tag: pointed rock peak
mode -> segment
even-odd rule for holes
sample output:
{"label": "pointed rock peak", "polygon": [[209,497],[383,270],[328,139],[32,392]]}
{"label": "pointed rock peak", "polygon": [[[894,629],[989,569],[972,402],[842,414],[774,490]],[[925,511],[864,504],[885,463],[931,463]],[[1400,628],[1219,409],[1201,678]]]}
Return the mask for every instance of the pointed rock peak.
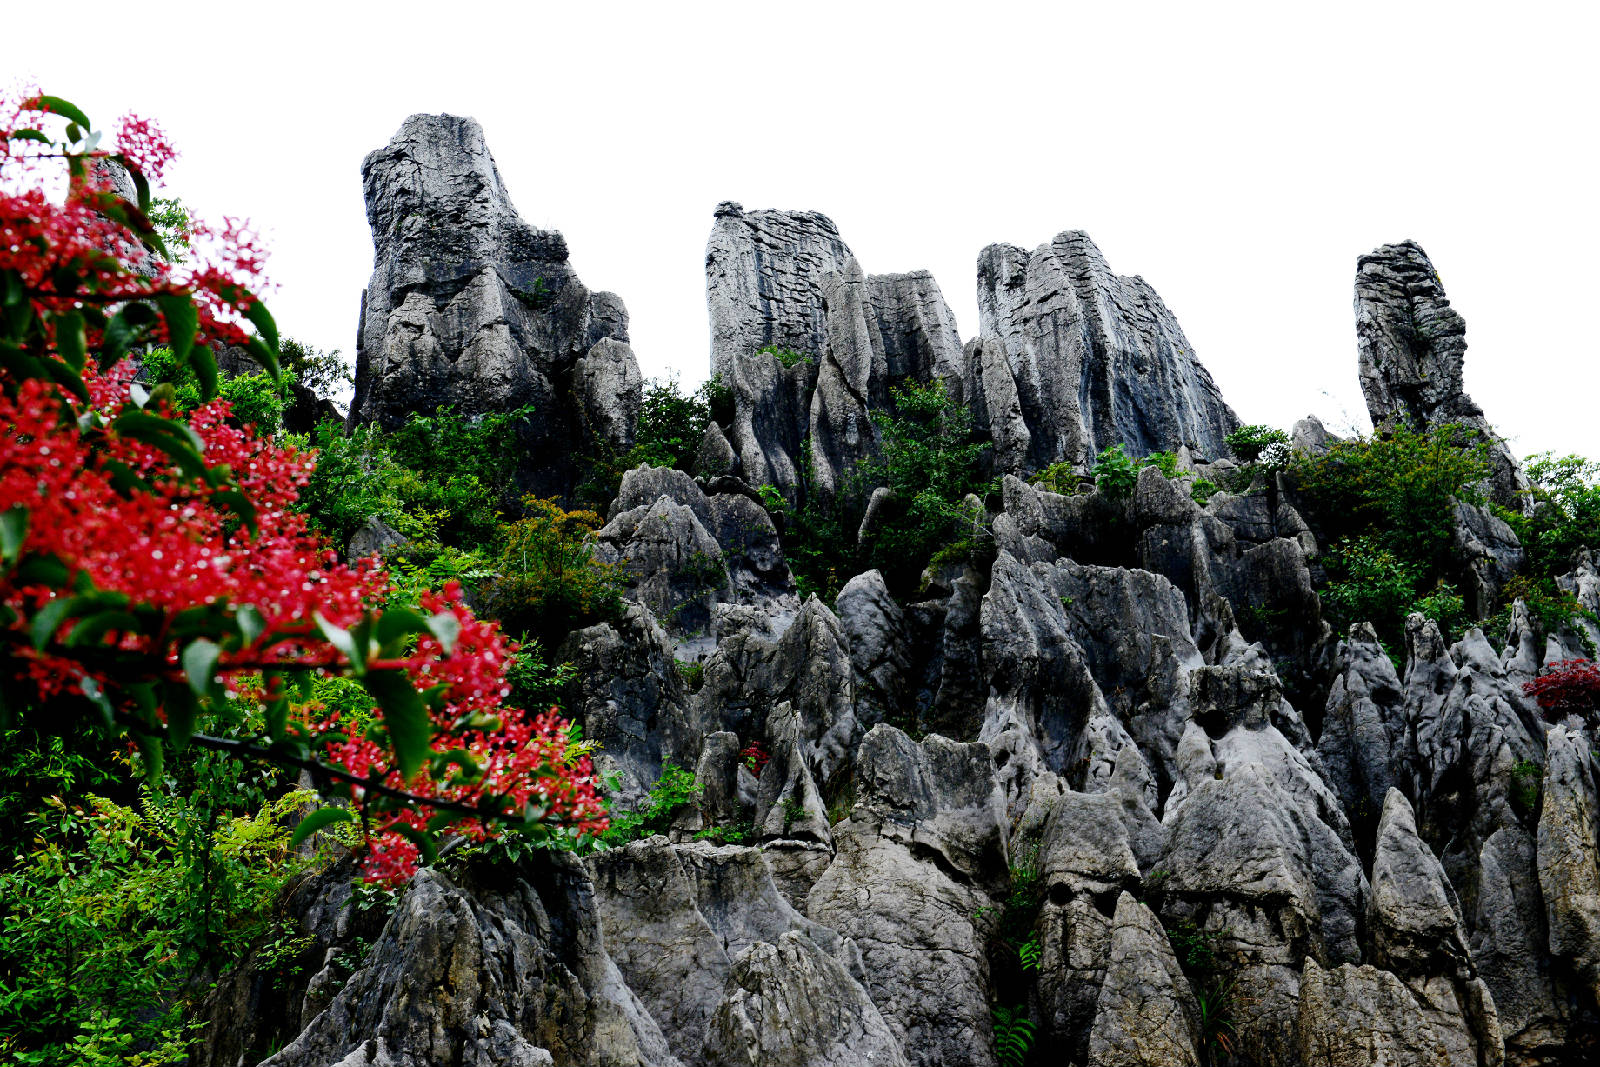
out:
{"label": "pointed rock peak", "polygon": [[1197,456],[1213,458],[1226,454],[1225,436],[1239,424],[1160,296],[1141,278],[1114,275],[1100,250],[1084,231],[1068,230],[1029,253],[1008,244],[990,245],[980,255],[977,268],[981,337],[1003,350],[1013,382],[984,379],[985,395],[1014,395],[1029,434],[1027,455],[1016,459],[1016,465],[1038,470],[1056,461],[1088,463],[1100,450],[1121,443],[1135,456],[1187,446]]}
{"label": "pointed rock peak", "polygon": [[1490,443],[1490,495],[1497,503],[1513,508],[1525,504],[1518,491],[1526,487],[1517,463],[1464,387],[1464,358],[1467,347],[1465,320],[1451,305],[1433,263],[1418,243],[1409,240],[1384,246],[1358,258],[1355,293],[1360,382],[1372,422],[1379,429],[1400,424],[1419,431],[1454,423],[1479,431]]}

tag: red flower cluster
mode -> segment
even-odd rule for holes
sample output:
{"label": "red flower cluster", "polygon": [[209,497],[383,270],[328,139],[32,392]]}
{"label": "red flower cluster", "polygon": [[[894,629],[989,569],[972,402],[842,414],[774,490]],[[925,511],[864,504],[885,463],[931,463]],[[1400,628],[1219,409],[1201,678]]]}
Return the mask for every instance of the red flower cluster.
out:
{"label": "red flower cluster", "polygon": [[759,741],[754,741],[740,752],[740,757],[753,775],[759,777],[763,768],[771,759],[770,753],[763,747]]}
{"label": "red flower cluster", "polygon": [[[220,746],[239,745],[310,769],[350,799],[367,839],[366,876],[389,881],[408,878],[442,826],[479,840],[509,822],[579,836],[603,832],[608,824],[589,760],[569,753],[567,726],[553,710],[535,716],[507,706],[506,665],[515,645],[464,606],[456,587],[423,598],[423,615],[387,604],[393,587],[374,559],[346,566],[293,507],[316,459],[232,426],[222,400],[198,408],[184,424],[135,384],[133,362],[113,357],[137,341],[246,343],[269,354],[277,345],[243,329],[276,330],[254,300],[263,255],[242,224],[196,229],[211,251],[182,272],[149,252],[134,205],[115,198],[93,168],[78,166],[62,202],[48,195],[33,164],[74,155],[41,151],[21,108],[0,107],[0,336],[17,358],[0,365],[0,687],[0,704],[48,716],[87,695],[122,727]],[[376,701],[371,713],[357,717],[289,699],[287,681],[323,673],[357,675]],[[158,127],[127,117],[116,150],[144,179],[157,178],[173,153]],[[259,736],[243,734],[226,701],[256,709],[269,724]],[[37,107],[64,115],[71,105],[44,101]],[[207,736],[214,721],[230,736]]]}
{"label": "red flower cluster", "polygon": [[1534,698],[1547,717],[1555,718],[1569,714],[1589,715],[1600,711],[1600,664],[1584,659],[1572,659],[1553,664],[1545,674],[1523,685],[1524,693]]}

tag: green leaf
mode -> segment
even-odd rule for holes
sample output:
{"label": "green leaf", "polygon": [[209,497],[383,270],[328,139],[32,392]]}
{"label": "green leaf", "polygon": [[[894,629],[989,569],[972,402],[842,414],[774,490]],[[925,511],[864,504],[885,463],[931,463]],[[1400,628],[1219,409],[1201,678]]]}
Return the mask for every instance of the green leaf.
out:
{"label": "green leaf", "polygon": [[427,620],[428,629],[438,641],[447,655],[454,652],[461,628],[459,618],[452,612],[446,611],[434,615]]}
{"label": "green leaf", "polygon": [[100,370],[108,369],[126,355],[156,320],[156,312],[147,302],[135,301],[125,305],[114,315],[104,331],[98,358]]}
{"label": "green leaf", "polygon": [[22,559],[15,573],[15,582],[17,586],[39,585],[55,588],[65,587],[71,575],[65,563],[58,557],[50,553],[30,553]]}
{"label": "green leaf", "polygon": [[200,383],[202,398],[208,401],[216,396],[219,388],[219,374],[215,356],[209,345],[196,345],[190,354],[189,362]]}
{"label": "green leaf", "polygon": [[198,313],[190,297],[174,294],[159,294],[155,299],[166,324],[175,364],[180,366],[188,362],[195,343],[198,330]]}
{"label": "green leaf", "polygon": [[180,684],[167,685],[164,703],[169,739],[175,751],[183,751],[195,732],[199,707],[194,693]]}
{"label": "green leaf", "polygon": [[53,143],[48,135],[36,129],[19,129],[8,134],[0,133],[0,139],[12,139],[33,141],[49,145]]}
{"label": "green leaf", "polygon": [[60,97],[45,95],[32,98],[28,105],[32,110],[59,115],[86,130],[92,128],[92,123],[79,108]]}
{"label": "green leaf", "polygon": [[365,650],[350,631],[333,624],[318,612],[313,612],[313,620],[318,630],[327,641],[350,660],[353,672],[358,678],[365,670]]}
{"label": "green leaf", "polygon": [[0,514],[0,555],[8,564],[16,559],[27,536],[30,520],[30,509],[18,503]]}
{"label": "green leaf", "polygon": [[217,644],[205,638],[199,638],[189,644],[182,653],[181,661],[190,685],[196,696],[207,697],[215,685],[215,671],[221,650]]}
{"label": "green leaf", "polygon": [[250,294],[251,305],[244,313],[246,317],[255,327],[268,348],[275,354],[280,351],[279,336],[275,321],[263,302],[253,294]]}
{"label": "green leaf", "polygon": [[249,338],[246,347],[249,353],[267,372],[273,379],[281,379],[281,371],[276,351],[267,347],[260,338],[254,336]]}
{"label": "green leaf", "polygon": [[210,500],[214,505],[234,513],[252,534],[258,532],[258,513],[255,504],[242,492],[236,489],[223,489],[211,493]]}
{"label": "green leaf", "polygon": [[380,648],[380,654],[387,657],[399,654],[401,643],[406,637],[430,632],[428,620],[418,612],[405,608],[396,608],[385,611],[379,618],[376,625],[375,636]]}
{"label": "green leaf", "polygon": [[69,631],[65,643],[69,646],[82,646],[99,642],[108,632],[136,633],[140,631],[139,619],[129,611],[115,609],[96,612],[82,619]]}
{"label": "green leaf", "polygon": [[437,863],[438,855],[437,848],[430,834],[402,822],[395,822],[384,828],[399,834],[413,843],[419,850],[424,866],[431,866]]}
{"label": "green leaf", "polygon": [[135,186],[138,210],[147,215],[151,207],[151,200],[149,181],[138,168],[129,164],[125,158],[120,157]]}
{"label": "green leaf", "polygon": [[161,417],[145,411],[125,411],[112,421],[111,428],[119,434],[144,443],[164,453],[189,477],[203,477],[207,469],[202,457],[203,443],[196,432],[186,423]]}
{"label": "green leaf", "polygon": [[30,624],[30,636],[35,649],[42,650],[73,610],[76,598],[63,596],[53,599],[45,604],[34,616]]}
{"label": "green leaf", "polygon": [[75,372],[82,372],[87,356],[84,315],[76,311],[69,311],[55,317],[55,332],[57,349],[69,367]]}
{"label": "green leaf", "polygon": [[288,846],[292,851],[317,832],[333,824],[342,822],[351,823],[355,821],[355,817],[347,808],[325,807],[309,813],[297,826],[290,838]]}
{"label": "green leaf", "polygon": [[265,619],[257,607],[251,604],[243,604],[237,610],[235,618],[243,646],[247,647],[253,644],[260,635],[265,631],[266,625]]}
{"label": "green leaf", "polygon": [[143,733],[135,732],[134,739],[146,766],[146,781],[153,785],[161,781],[164,764],[164,754],[163,747],[159,739]]}
{"label": "green leaf", "polygon": [[432,727],[426,706],[403,671],[391,669],[369,671],[360,681],[381,708],[398,767],[404,779],[411,780],[431,754]]}

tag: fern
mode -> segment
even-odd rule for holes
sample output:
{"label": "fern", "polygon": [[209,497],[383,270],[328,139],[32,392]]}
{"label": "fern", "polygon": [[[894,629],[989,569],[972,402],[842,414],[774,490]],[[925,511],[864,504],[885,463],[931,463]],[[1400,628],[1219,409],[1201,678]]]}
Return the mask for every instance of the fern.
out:
{"label": "fern", "polygon": [[1024,971],[1033,971],[1038,969],[1042,953],[1042,947],[1037,934],[1016,947],[1020,965]]}
{"label": "fern", "polygon": [[998,1061],[1005,1067],[1022,1067],[1035,1039],[1035,1026],[1027,1017],[1026,1005],[1019,1005],[1013,1008],[998,1006],[992,1008],[993,1027]]}

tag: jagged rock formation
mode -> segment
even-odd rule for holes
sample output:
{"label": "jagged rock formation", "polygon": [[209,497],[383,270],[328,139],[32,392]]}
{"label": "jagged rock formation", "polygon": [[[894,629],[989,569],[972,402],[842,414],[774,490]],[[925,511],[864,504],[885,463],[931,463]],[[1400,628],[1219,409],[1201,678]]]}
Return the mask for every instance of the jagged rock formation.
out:
{"label": "jagged rock formation", "polygon": [[[893,408],[892,388],[899,383],[939,381],[974,413],[976,424],[993,440],[996,469],[1020,474],[1063,460],[1082,466],[1110,444],[1123,443],[1133,455],[1183,448],[1214,459],[1225,454],[1224,436],[1239,424],[1165,306],[1143,279],[1114,276],[1087,235],[1066,232],[1031,255],[1002,244],[985,249],[979,263],[981,337],[962,347],[954,319],[928,272],[866,276],[830,220],[814,212],[750,211],[728,203],[719,206],[707,253],[707,290],[712,319],[712,368],[734,391],[736,418],[727,433],[744,478],[753,485],[773,484],[793,500],[808,468],[812,491],[831,499],[877,455],[878,437],[871,413]],[[787,348],[811,358],[786,368],[760,348]]]}
{"label": "jagged rock formation", "polygon": [[394,425],[447,402],[468,416],[532,406],[535,411],[519,432],[516,445],[527,459],[520,474],[524,487],[548,494],[571,492],[575,457],[600,445],[624,450],[631,443],[640,397],[640,375],[627,341],[627,313],[616,295],[588,291],[570,268],[566,243],[559,233],[538,230],[525,223],[514,209],[477,122],[445,114],[408,117],[389,145],[368,155],[362,167],[367,213],[375,244],[374,273],[363,298],[352,421]]}
{"label": "jagged rock formation", "polygon": [[[572,633],[557,655],[578,667],[564,706],[603,747],[597,761],[622,808],[637,805],[669,764],[694,771],[701,799],[675,813],[669,833],[586,856],[538,855],[513,864],[456,856],[418,877],[382,930],[356,929],[336,870],[298,887],[288,906],[309,941],[305,975],[266,1028],[248,1006],[269,1001],[263,959],[219,987],[212,1016],[225,1024],[205,1067],[269,1060],[273,1067],[442,1063],[998,1067],[1025,1032],[1034,1062],[1072,1064],[1561,1064],[1587,1062],[1600,1040],[1600,748],[1590,722],[1546,723],[1522,687],[1548,663],[1578,655],[1600,630],[1586,621],[1543,635],[1518,604],[1498,650],[1479,629],[1449,644],[1433,621],[1411,616],[1404,649],[1385,649],[1369,624],[1331,632],[1313,585],[1322,546],[1280,479],[1197,503],[1182,482],[1146,467],[1129,495],[1053,493],[1015,473],[1121,442],[1135,452],[1183,445],[1182,464],[1217,458],[1233,419],[1160,301],[1141,280],[1114,277],[1085,236],[1068,233],[1030,255],[999,245],[984,253],[984,333],[964,349],[931,277],[866,275],[825,217],[721,206],[707,258],[714,364],[736,393],[735,424],[706,431],[693,474],[643,467],[626,473],[599,537],[601,555],[627,573],[623,617]],[[854,576],[832,602],[798,596],[757,486],[833,493],[876,446],[871,418],[902,381],[943,381],[987,426],[1003,478],[998,501],[978,502],[994,558],[932,569],[915,595],[898,601],[877,570]],[[598,336],[570,354],[572,424],[621,435],[635,371],[619,337]],[[1485,511],[1458,514],[1457,547],[1481,607],[1518,566],[1515,538]],[[1587,555],[1559,585],[1600,612],[1600,575]],[[1327,432],[1310,420],[1295,429],[1296,448],[1328,448]],[[334,966],[359,936],[373,947],[347,974]],[[770,343],[810,354],[790,367],[756,349]]]}
{"label": "jagged rock formation", "polygon": [[1490,444],[1490,497],[1501,505],[1519,508],[1525,503],[1518,493],[1527,487],[1512,453],[1494,433],[1483,412],[1464,390],[1465,320],[1451,307],[1433,264],[1418,244],[1407,241],[1383,246],[1358,259],[1355,290],[1360,380],[1373,425],[1379,427],[1401,423],[1418,430],[1453,423],[1479,431]]}
{"label": "jagged rock formation", "polygon": [[998,448],[1013,458],[1006,469],[1038,469],[1058,460],[1083,465],[1104,448],[1121,442],[1133,456],[1188,446],[1194,453],[1215,459],[1226,455],[1224,438],[1239,423],[1161,299],[1142,278],[1114,275],[1096,245],[1082,231],[1067,231],[1030,253],[1010,245],[989,245],[978,258],[980,338],[968,351],[972,381],[981,383],[985,424],[1007,427],[995,435]]}

